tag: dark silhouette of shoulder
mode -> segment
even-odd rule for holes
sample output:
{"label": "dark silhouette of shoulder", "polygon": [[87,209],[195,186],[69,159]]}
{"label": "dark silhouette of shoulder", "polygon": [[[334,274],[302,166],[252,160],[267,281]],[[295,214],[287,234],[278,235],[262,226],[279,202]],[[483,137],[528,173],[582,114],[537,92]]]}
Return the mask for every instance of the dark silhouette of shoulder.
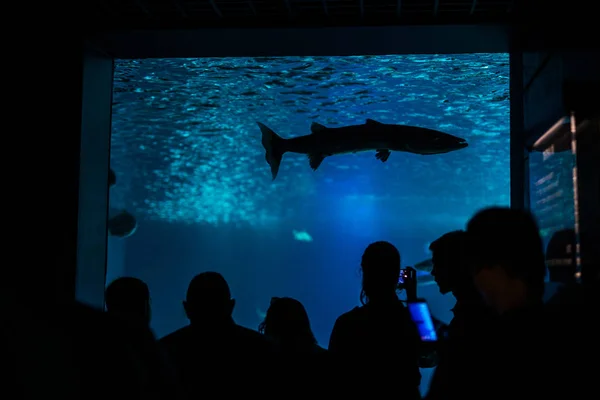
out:
{"label": "dark silhouette of shoulder", "polygon": [[369,304],[355,308],[341,315],[336,321],[331,337],[329,349],[333,351],[349,348],[356,352],[365,351],[370,352],[379,349],[387,352],[396,350],[401,351],[406,351],[406,340],[413,340],[416,344],[420,341],[416,327],[410,318],[408,311],[401,302],[397,301],[392,304],[381,306],[373,306]]}
{"label": "dark silhouette of shoulder", "polygon": [[170,353],[175,352],[186,352],[192,349],[202,349],[202,352],[211,353],[219,352],[220,353],[263,353],[273,351],[273,344],[263,335],[258,332],[233,323],[225,329],[220,329],[216,331],[210,331],[188,325],[164,337],[160,341],[161,345]]}

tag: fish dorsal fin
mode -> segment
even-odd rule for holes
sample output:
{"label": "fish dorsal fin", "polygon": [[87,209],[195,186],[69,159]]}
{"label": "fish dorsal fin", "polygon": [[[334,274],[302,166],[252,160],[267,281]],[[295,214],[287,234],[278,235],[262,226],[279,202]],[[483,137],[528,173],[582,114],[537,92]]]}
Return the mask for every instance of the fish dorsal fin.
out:
{"label": "fish dorsal fin", "polygon": [[316,122],[313,122],[311,125],[311,131],[313,134],[317,134],[325,131],[328,128],[323,125]]}
{"label": "fish dorsal fin", "polygon": [[366,122],[367,125],[382,125],[384,124],[380,122],[372,119],[367,119]]}
{"label": "fish dorsal fin", "polygon": [[316,171],[323,161],[326,155],[317,153],[312,153],[314,154],[308,154],[309,164],[312,170]]}

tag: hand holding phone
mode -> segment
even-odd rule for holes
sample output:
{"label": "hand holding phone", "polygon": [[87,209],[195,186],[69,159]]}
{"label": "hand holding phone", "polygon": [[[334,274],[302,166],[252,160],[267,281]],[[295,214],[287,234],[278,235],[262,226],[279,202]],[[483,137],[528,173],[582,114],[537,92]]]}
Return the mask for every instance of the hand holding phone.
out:
{"label": "hand holding phone", "polygon": [[398,284],[398,289],[405,289],[407,296],[407,300],[410,301],[417,299],[417,271],[411,267],[407,267],[400,270],[400,274]]}

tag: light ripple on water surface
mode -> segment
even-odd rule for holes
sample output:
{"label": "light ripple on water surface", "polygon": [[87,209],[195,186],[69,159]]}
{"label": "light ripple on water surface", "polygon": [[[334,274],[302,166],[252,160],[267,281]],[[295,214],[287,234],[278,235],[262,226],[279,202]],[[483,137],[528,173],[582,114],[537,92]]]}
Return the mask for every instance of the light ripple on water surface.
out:
{"label": "light ripple on water surface", "polygon": [[[321,205],[344,201],[349,204],[375,203],[380,210],[395,210],[396,218],[428,215],[432,219],[469,214],[476,208],[493,203],[507,204],[509,192],[509,70],[507,54],[471,54],[447,56],[429,55],[399,56],[165,59],[118,60],[115,67],[111,162],[118,176],[118,184],[111,192],[111,207],[131,209],[141,218],[191,223],[269,225],[285,219],[317,218],[328,210]],[[372,153],[331,157],[314,173],[303,155],[286,154],[277,180],[272,183],[256,121],[261,121],[284,137],[307,134],[313,120],[332,127],[363,123],[367,117],[386,123],[409,124],[438,129],[467,139],[471,145],[462,151],[436,156],[421,156],[394,152],[386,164],[378,162]]]}

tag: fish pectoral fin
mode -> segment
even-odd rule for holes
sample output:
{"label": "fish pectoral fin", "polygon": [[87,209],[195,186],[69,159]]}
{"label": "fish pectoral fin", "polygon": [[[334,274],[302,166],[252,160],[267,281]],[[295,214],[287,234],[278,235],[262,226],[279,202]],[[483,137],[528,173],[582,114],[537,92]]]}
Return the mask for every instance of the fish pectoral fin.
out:
{"label": "fish pectoral fin", "polygon": [[367,119],[366,122],[367,125],[371,125],[375,124],[378,125],[382,125],[384,124],[380,122],[372,119]]}
{"label": "fish pectoral fin", "polygon": [[391,154],[391,152],[387,149],[378,149],[376,153],[376,158],[381,161],[384,162],[386,162]]}
{"label": "fish pectoral fin", "polygon": [[308,154],[309,164],[311,168],[315,171],[316,171],[323,161],[326,156],[327,155],[321,154]]}
{"label": "fish pectoral fin", "polygon": [[320,133],[328,129],[323,125],[316,122],[313,122],[311,125],[311,133],[315,134]]}

